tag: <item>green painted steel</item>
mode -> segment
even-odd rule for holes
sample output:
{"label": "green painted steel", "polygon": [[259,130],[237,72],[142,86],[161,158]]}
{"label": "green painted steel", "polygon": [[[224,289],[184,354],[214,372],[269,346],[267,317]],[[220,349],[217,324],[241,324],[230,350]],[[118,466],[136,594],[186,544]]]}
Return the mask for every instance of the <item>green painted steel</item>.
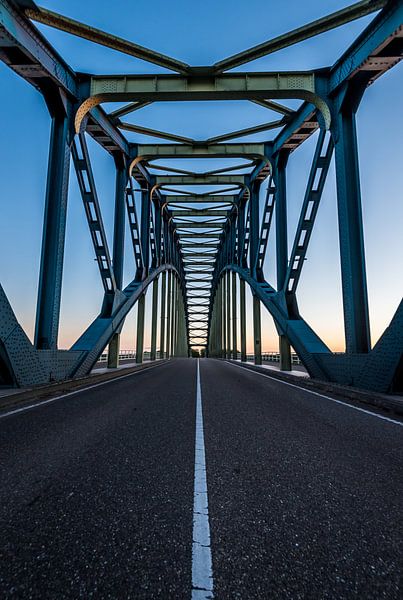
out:
{"label": "green painted steel", "polygon": [[[261,363],[261,305],[271,313],[279,335],[280,368],[291,369],[290,344],[312,377],[386,391],[403,385],[401,364],[403,327],[401,306],[377,345],[371,350],[361,199],[356,115],[366,88],[402,59],[403,3],[399,0],[363,0],[207,67],[195,67],[54,12],[20,0],[0,0],[0,59],[44,95],[52,120],[34,346],[23,332],[1,287],[0,298],[0,344],[3,348],[0,369],[16,386],[87,375],[109,343],[108,367],[118,367],[120,333],[128,313],[138,303],[137,362],[144,360],[145,293],[152,283],[151,360],[157,359],[157,329],[160,322],[160,357],[188,356],[191,347],[204,348],[209,356],[228,358],[238,357],[238,313],[241,360],[246,360],[246,283],[252,291],[255,363]],[[346,355],[334,355],[299,313],[297,290],[333,153],[336,167],[337,201]],[[57,350],[62,280],[70,153],[72,154],[104,294],[99,314],[68,352]],[[199,140],[121,120],[156,101],[178,101],[245,100],[278,113],[279,118]],[[374,12],[379,12],[333,66],[312,72],[226,72],[231,69]],[[102,75],[78,74],[68,66],[30,20],[38,22],[166,68],[174,73]],[[288,156],[314,134],[318,138],[291,252],[288,248],[286,181]],[[86,140],[89,135],[114,158],[116,170],[113,248],[110,255]],[[173,159],[210,159],[240,159],[225,167],[196,172],[169,163]],[[276,229],[276,284],[265,281],[264,270],[272,219]],[[133,280],[123,289],[126,217],[134,253]],[[125,130],[162,139],[167,143],[134,144],[126,141]],[[103,102],[129,102],[107,114],[102,106]],[[293,110],[276,100],[301,99],[301,105]],[[243,136],[260,133],[262,142],[242,143]],[[161,281],[161,301],[158,306],[159,277]],[[239,277],[239,314],[237,286]],[[200,194],[197,186],[206,186]]]}

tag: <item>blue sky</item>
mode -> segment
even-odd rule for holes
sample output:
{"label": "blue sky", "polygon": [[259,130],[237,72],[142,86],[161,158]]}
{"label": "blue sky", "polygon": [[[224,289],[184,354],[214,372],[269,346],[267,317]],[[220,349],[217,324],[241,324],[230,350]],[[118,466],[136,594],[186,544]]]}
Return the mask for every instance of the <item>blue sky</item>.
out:
{"label": "blue sky", "polygon": [[[43,1],[44,6],[194,65],[207,65],[347,5],[339,0],[302,2],[298,0],[233,2],[205,0],[202,4],[179,1],[130,2],[115,0],[111,14],[111,2]],[[0,280],[21,323],[32,339],[38,275],[50,121],[41,95],[1,63],[0,80],[2,90],[0,123],[2,135],[0,169],[2,216],[0,223]],[[367,90],[357,116],[371,324],[374,343],[388,323],[402,296],[403,218],[403,112],[400,107],[403,90],[402,67],[401,63]],[[298,297],[302,314],[332,348],[343,350],[342,313],[334,171],[331,167],[302,277]],[[98,312],[103,294],[74,172],[71,172],[60,337],[60,347],[69,347]],[[259,106],[244,102],[212,103],[158,103],[126,117],[127,121],[196,138],[203,138],[271,120],[277,115]],[[368,17],[244,66],[238,70],[306,70],[330,65],[372,18]],[[144,73],[163,72],[160,68],[40,25],[51,42],[73,68],[84,72],[103,73]],[[291,156],[288,169],[289,243],[291,247],[315,142],[312,138]],[[114,170],[112,159],[90,139],[89,145],[108,237],[112,241]],[[277,342],[271,317],[263,315],[263,350],[276,349]],[[122,347],[133,348],[135,344],[135,312],[128,318],[123,332]],[[274,278],[274,231],[270,238],[265,276],[273,282]],[[126,236],[127,258],[125,265],[125,282],[130,281],[133,269],[129,236]],[[142,142],[151,138],[128,133],[129,140]],[[268,134],[257,134],[244,141],[271,139]],[[146,336],[146,348],[149,342],[149,331]]]}

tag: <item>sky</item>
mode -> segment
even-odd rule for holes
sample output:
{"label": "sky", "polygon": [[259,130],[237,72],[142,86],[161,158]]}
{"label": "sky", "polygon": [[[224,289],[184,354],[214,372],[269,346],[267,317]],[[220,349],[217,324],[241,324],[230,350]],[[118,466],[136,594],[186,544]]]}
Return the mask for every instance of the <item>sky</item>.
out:
{"label": "sky", "polygon": [[[339,0],[311,0],[308,4],[295,0],[204,1],[199,4],[176,0],[135,1],[114,0],[112,13],[111,2],[43,0],[43,6],[194,65],[207,65],[350,4]],[[42,95],[0,62],[1,110],[0,178],[1,186],[0,252],[0,281],[21,324],[32,340],[34,329],[50,126],[50,120]],[[400,63],[366,91],[357,115],[363,212],[372,342],[376,341],[390,321],[402,297],[403,267],[403,201],[403,112],[400,107],[403,90],[403,67]],[[332,163],[299,286],[298,297],[301,314],[334,351],[344,351],[344,343],[334,167]],[[69,348],[98,313],[102,299],[102,288],[74,172],[71,171],[59,341],[59,348]],[[124,118],[129,122],[200,139],[265,122],[277,116],[270,111],[248,102],[168,102],[153,105]],[[240,71],[307,70],[331,65],[373,17],[369,16],[322,35],[240,67]],[[98,74],[165,72],[161,68],[49,28],[37,25],[74,70]],[[290,156],[287,172],[289,245],[291,249],[315,144],[313,136]],[[90,139],[89,146],[110,249],[113,241],[114,166],[111,157]],[[277,337],[271,316],[262,310],[262,350],[277,350]],[[122,334],[121,349],[134,349],[135,343],[136,309],[127,318]],[[275,228],[270,235],[264,275],[268,281],[275,282]],[[128,231],[126,238],[125,283],[132,279],[134,266]],[[248,309],[248,352],[253,349],[251,313]],[[242,138],[247,141],[272,139],[276,132]],[[130,133],[128,140],[142,142],[154,139]],[[223,161],[209,161],[208,168],[230,163]],[[145,337],[145,347],[149,347],[149,327]],[[294,109],[297,102],[284,102]],[[183,160],[171,165],[183,167]]]}

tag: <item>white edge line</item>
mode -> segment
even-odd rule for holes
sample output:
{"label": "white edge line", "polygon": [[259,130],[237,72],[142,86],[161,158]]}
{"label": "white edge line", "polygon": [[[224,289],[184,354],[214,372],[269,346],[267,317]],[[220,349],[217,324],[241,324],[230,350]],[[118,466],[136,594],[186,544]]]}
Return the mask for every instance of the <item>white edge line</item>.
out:
{"label": "white edge line", "polygon": [[395,420],[362,408],[353,405],[317,392],[308,389],[297,385],[260,372],[250,368],[239,365],[229,361],[224,361],[231,365],[256,374],[270,379],[277,382],[296,388],[300,390],[319,397],[323,398],[352,409],[361,412],[397,425],[399,426],[403,426],[403,422]]}
{"label": "white edge line", "polygon": [[192,559],[192,587],[191,600],[202,600],[213,599],[213,577],[208,505],[208,496],[206,470],[203,419],[199,358],[197,361],[196,388],[196,413],[195,436],[195,462],[194,483],[193,516]]}
{"label": "white edge line", "polygon": [[5,413],[0,413],[0,419],[33,409],[44,405],[49,404],[64,398],[74,395],[114,382],[154,369],[165,364],[165,362],[143,369],[139,369],[131,373],[113,378],[87,387],[72,391],[62,395],[51,398],[47,400],[40,401],[36,403],[28,405],[9,411]]}

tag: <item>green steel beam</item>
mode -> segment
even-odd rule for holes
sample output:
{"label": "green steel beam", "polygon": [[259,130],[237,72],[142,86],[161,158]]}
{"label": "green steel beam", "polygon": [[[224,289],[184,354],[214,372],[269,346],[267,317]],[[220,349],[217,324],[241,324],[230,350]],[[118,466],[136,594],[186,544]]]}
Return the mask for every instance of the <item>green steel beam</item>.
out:
{"label": "green steel beam", "polygon": [[201,276],[207,274],[211,274],[211,269],[215,269],[215,259],[211,262],[201,262],[191,263],[184,261],[184,269],[190,271],[188,272],[196,273]]}
{"label": "green steel beam", "polygon": [[191,222],[187,223],[176,223],[176,229],[222,229],[225,224],[226,223],[212,223],[194,222]]}
{"label": "green steel beam", "polygon": [[187,64],[139,45],[127,40],[82,23],[55,12],[46,9],[41,6],[36,9],[28,9],[25,11],[27,16],[33,20],[76,36],[107,47],[112,49],[141,59],[180,73],[186,74],[190,68]]}
{"label": "green steel beam", "polygon": [[270,122],[261,124],[256,126],[234,131],[207,139],[207,144],[213,144],[223,142],[228,140],[246,136],[278,128],[283,126],[287,122],[283,119]]}
{"label": "green steel beam", "polygon": [[88,111],[102,102],[119,101],[191,101],[226,100],[247,100],[273,98],[291,98],[304,100],[313,104],[322,112],[326,125],[330,126],[330,110],[321,95],[323,84],[323,78],[313,72],[266,72],[230,73],[218,75],[207,75],[203,68],[193,68],[191,76],[156,74],[158,75],[105,75],[89,76],[89,94],[77,111],[75,122],[76,132],[81,130],[83,121]]}
{"label": "green steel beam", "polygon": [[[50,91],[54,85],[62,92],[61,97],[65,92],[69,98],[78,101],[80,97],[80,82],[76,74],[60,56],[47,40],[29,20],[15,4],[7,0],[2,0],[0,7],[0,58],[20,76],[43,93],[43,89]],[[90,113],[87,129],[97,142],[110,153],[119,150],[129,156],[129,146],[125,138],[108,117],[101,107],[94,106]],[[90,131],[88,125],[94,126],[97,133]],[[18,60],[14,60],[14,56],[19,56]]]}
{"label": "green steel beam", "polygon": [[90,97],[102,96],[101,102],[112,101],[136,101],[149,100],[153,101],[184,100],[235,100],[262,99],[275,97],[280,98],[300,98],[305,99],[306,94],[315,95],[316,91],[314,72],[305,71],[285,72],[267,72],[229,73],[221,75],[206,75],[195,67],[192,76],[183,76],[170,74],[134,75],[129,74],[119,75],[94,75],[90,77]]}
{"label": "green steel beam", "polygon": [[214,217],[227,217],[230,212],[223,210],[205,209],[195,210],[179,210],[171,209],[174,218],[181,217],[201,217],[205,216]]}
{"label": "green steel beam", "polygon": [[261,143],[255,143],[207,144],[197,142],[193,145],[189,144],[137,144],[137,156],[149,160],[156,157],[161,158],[215,158],[238,157],[246,157],[252,159],[262,159],[265,155],[265,146]]}
{"label": "green steel beam", "polygon": [[369,85],[388,70],[400,62],[403,58],[401,46],[403,15],[403,4],[401,0],[391,0],[382,3],[387,6],[373,20],[331,68],[329,79],[329,95],[335,94],[345,82],[357,75],[361,78],[364,73],[366,85]]}
{"label": "green steel beam", "polygon": [[158,165],[154,165],[147,162],[143,164],[149,169],[157,170],[162,171],[167,171],[170,173],[182,174],[192,176],[196,173],[193,172],[188,170],[180,169],[169,166],[163,165],[164,166]]}
{"label": "green steel beam", "polygon": [[137,133],[148,136],[165,139],[176,142],[187,144],[191,144],[196,143],[194,139],[185,137],[145,127],[138,125],[118,121],[117,125],[120,129],[131,132]]}
{"label": "green steel beam", "polygon": [[266,108],[275,112],[277,112],[286,116],[292,115],[294,112],[294,110],[287,107],[283,105],[273,101],[265,99],[266,100],[257,100],[255,99],[250,101]]}
{"label": "green steel beam", "polygon": [[134,102],[124,106],[109,113],[107,114],[111,118],[120,118],[120,117],[131,113],[151,104],[153,104],[151,102],[147,102],[143,101],[145,102]]}
{"label": "green steel beam", "polygon": [[244,185],[245,181],[245,175],[215,175],[217,176],[199,174],[195,176],[167,175],[158,175],[155,177],[157,185],[161,186],[170,185],[179,185],[183,186],[194,185],[227,185],[229,184]]}
{"label": "green steel beam", "polygon": [[136,363],[143,363],[144,339],[144,332],[145,310],[145,297],[146,299],[145,293],[140,296],[137,304],[138,308],[137,317],[137,327],[136,350]]}
{"label": "green steel beam", "polygon": [[201,243],[185,243],[181,241],[181,249],[184,250],[200,248],[213,249],[217,250],[217,243],[213,244]]}
{"label": "green steel beam", "polygon": [[180,240],[189,238],[193,239],[197,238],[202,240],[207,239],[214,239],[218,240],[221,236],[220,234],[214,233],[201,233],[195,232],[197,233],[180,233]]}
{"label": "green steel beam", "polygon": [[305,40],[338,27],[362,17],[382,8],[387,2],[387,0],[363,0],[326,16],[306,24],[303,26],[293,30],[253,47],[215,63],[214,68],[215,72],[218,73],[234,68]]}
{"label": "green steel beam", "polygon": [[304,103],[294,114],[292,119],[287,123],[272,142],[272,151],[273,155],[277,154],[281,149],[287,149],[291,151],[295,149],[314,133],[319,126],[314,107],[308,103]]}
{"label": "green steel beam", "polygon": [[216,175],[225,173],[229,173],[233,171],[237,171],[242,170],[249,169],[256,166],[257,162],[256,160],[250,162],[227,167],[220,168],[205,172],[204,175]]}
{"label": "green steel beam", "polygon": [[188,196],[178,195],[164,195],[164,202],[168,204],[189,203],[228,203],[236,203],[238,200],[238,196],[230,195],[215,195],[217,196],[209,195],[192,195]]}
{"label": "green steel beam", "polygon": [[198,258],[196,259],[203,258],[207,259],[210,258],[215,259],[216,255],[216,253],[210,253],[212,254],[206,253],[196,253],[198,252],[191,253],[187,253],[182,251],[182,256],[184,261],[185,261],[189,258]]}

